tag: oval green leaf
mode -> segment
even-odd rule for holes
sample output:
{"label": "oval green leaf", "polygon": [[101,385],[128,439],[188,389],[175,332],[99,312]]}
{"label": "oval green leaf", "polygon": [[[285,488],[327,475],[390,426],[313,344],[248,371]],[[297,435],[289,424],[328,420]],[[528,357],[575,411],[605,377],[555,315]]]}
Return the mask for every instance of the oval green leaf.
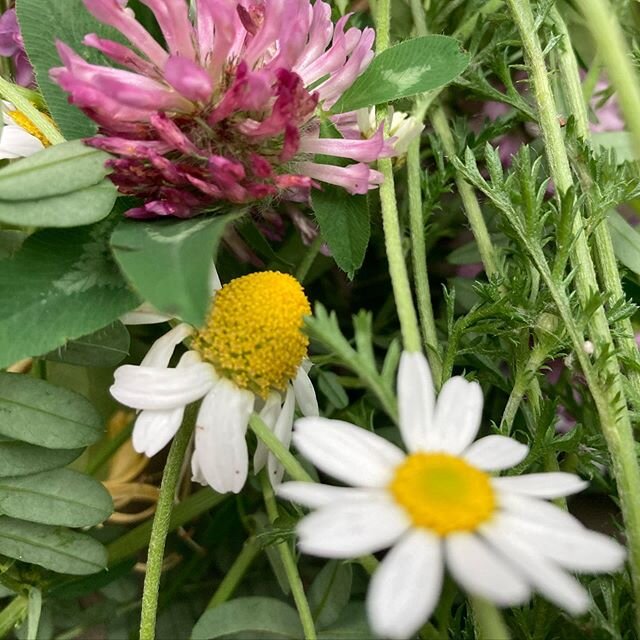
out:
{"label": "oval green leaf", "polygon": [[72,341],[46,355],[47,360],[80,366],[93,367],[113,367],[120,363],[129,353],[130,338],[128,330],[121,322],[117,321],[97,331]]}
{"label": "oval green leaf", "polygon": [[459,42],[451,37],[439,35],[432,35],[407,40],[384,51],[375,58],[366,70],[342,96],[332,109],[333,113],[341,113],[369,106],[393,101],[405,97],[416,95],[448,84],[463,72],[469,64],[469,56],[463,51]]}
{"label": "oval green leaf", "polygon": [[68,465],[82,453],[83,449],[66,449],[53,450],[10,439],[0,441],[0,478],[11,476],[20,476],[40,473]]}
{"label": "oval green leaf", "polygon": [[11,163],[0,170],[0,201],[11,201],[36,200],[66,194],[93,186],[103,181],[110,171],[105,165],[110,156],[106,152],[86,146],[80,139],[48,147],[35,154]]}
{"label": "oval green leaf", "polygon": [[25,562],[38,565],[55,572],[76,575],[85,575],[102,571],[106,566],[107,556],[105,548],[98,541],[87,535],[67,529],[17,520],[6,516],[0,516],[0,554],[12,558]]}
{"label": "oval green leaf", "polygon": [[117,198],[117,188],[108,180],[104,180],[99,184],[61,195],[46,198],[16,201],[0,200],[0,222],[21,226],[53,227],[60,228],[73,227],[87,225],[101,220],[107,217],[112,210]]}
{"label": "oval green leaf", "polygon": [[273,598],[261,597],[245,597],[224,603],[212,609],[206,610],[194,627],[191,638],[195,640],[207,640],[231,634],[244,632],[272,634],[276,637],[298,639],[304,636],[296,611],[291,607],[283,602]]}
{"label": "oval green leaf", "polygon": [[16,518],[38,523],[74,527],[85,527],[100,524],[110,516],[113,511],[113,503],[110,495],[101,483],[90,476],[68,469],[57,469],[52,471],[21,477],[12,477],[0,479],[0,513]]}
{"label": "oval green leaf", "polygon": [[79,394],[50,384],[26,375],[0,372],[0,434],[15,439],[51,449],[73,449],[87,446],[94,443],[102,436],[104,429],[102,418],[89,402]]}

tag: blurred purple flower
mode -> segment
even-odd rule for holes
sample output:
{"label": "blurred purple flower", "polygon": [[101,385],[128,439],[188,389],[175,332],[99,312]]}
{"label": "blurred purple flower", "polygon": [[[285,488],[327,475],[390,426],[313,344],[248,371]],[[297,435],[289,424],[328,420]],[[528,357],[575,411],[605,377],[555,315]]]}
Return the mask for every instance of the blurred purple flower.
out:
{"label": "blurred purple flower", "polygon": [[9,9],[0,16],[0,57],[11,57],[14,65],[16,83],[25,87],[32,87],[34,84],[34,76],[33,69],[28,59],[25,51],[24,44],[20,30],[15,9]]}

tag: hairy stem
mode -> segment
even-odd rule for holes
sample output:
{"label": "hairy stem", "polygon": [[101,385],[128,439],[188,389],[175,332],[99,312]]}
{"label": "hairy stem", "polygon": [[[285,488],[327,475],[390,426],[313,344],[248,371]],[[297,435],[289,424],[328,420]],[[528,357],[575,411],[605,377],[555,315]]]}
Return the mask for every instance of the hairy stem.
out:
{"label": "hairy stem", "polygon": [[160,492],[152,528],[148,551],[147,565],[142,600],[142,607],[140,629],[140,640],[153,640],[155,636],[155,631],[160,583],[166,540],[169,531],[175,492],[182,464],[195,424],[195,415],[192,411],[188,411],[184,422],[174,439],[169,452],[161,483]]}

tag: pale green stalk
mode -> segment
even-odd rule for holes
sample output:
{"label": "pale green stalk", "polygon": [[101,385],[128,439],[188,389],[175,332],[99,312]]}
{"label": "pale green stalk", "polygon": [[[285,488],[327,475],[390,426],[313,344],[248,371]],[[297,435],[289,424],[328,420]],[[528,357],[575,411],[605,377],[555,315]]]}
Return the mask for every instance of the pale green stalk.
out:
{"label": "pale green stalk", "polygon": [[499,610],[491,603],[483,599],[476,597],[472,597],[471,601],[474,617],[474,621],[477,633],[477,640],[510,640],[511,636]]}
{"label": "pale green stalk", "polygon": [[638,78],[624,34],[617,19],[615,11],[607,0],[581,0],[577,5],[585,16],[587,24],[597,45],[599,55],[606,66],[608,75],[616,90],[618,101],[625,117],[626,123],[632,135],[636,152],[640,155],[640,86],[638,82]]}
{"label": "pale green stalk", "polygon": [[[577,331],[573,331],[574,346],[598,409],[602,430],[608,446],[617,483],[622,511],[627,531],[631,567],[636,603],[640,603],[640,503],[636,500],[640,492],[640,471],[635,454],[635,444],[620,371],[604,309],[601,307],[594,312],[589,327],[592,341],[596,344],[596,356],[603,352],[610,354],[605,364],[606,383],[602,384],[595,375],[587,375],[592,364],[580,345]],[[564,193],[574,186],[567,153],[561,131],[541,45],[536,33],[532,10],[528,0],[507,0],[522,40],[526,61],[529,67],[539,114],[539,118],[552,177],[559,192]],[[578,298],[585,305],[598,288],[595,271],[584,232],[581,215],[577,212],[574,221],[575,246],[572,261],[575,270]],[[570,310],[565,308],[562,315],[565,322],[573,322]]]}
{"label": "pale green stalk", "polygon": [[16,109],[29,119],[52,145],[65,142],[65,139],[50,119],[36,108],[23,94],[21,90],[13,84],[0,77],[0,95],[14,105]]}
{"label": "pale green stalk", "polygon": [[424,345],[437,388],[442,384],[442,362],[440,346],[438,341],[432,304],[428,277],[423,210],[420,159],[420,141],[419,137],[410,144],[407,156],[409,207],[413,269],[419,313],[423,335]]}
{"label": "pale green stalk", "polygon": [[[297,567],[295,559],[288,542],[284,541],[276,545],[282,561],[287,579],[296,605],[304,633],[304,640],[316,640],[317,636],[312,614]],[[279,517],[278,509],[274,494],[266,473],[262,472],[260,477],[265,505],[269,521],[273,525]]]}
{"label": "pale green stalk", "polygon": [[29,599],[23,595],[17,595],[0,613],[0,638],[3,638],[9,634],[18,624],[22,622],[27,614]]}
{"label": "pale green stalk", "polygon": [[[404,347],[408,351],[421,351],[421,338],[402,246],[402,239],[396,197],[393,170],[391,159],[387,158],[378,160],[378,168],[383,175],[383,182],[380,187],[380,198],[386,249],[390,275],[400,324]],[[378,0],[376,15],[376,50],[378,54],[387,49],[390,43],[390,0]],[[379,119],[384,120],[387,116],[386,106],[379,109]]]}
{"label": "pale green stalk", "polygon": [[[575,117],[577,135],[587,141],[591,139],[588,114],[582,89],[577,61],[571,43],[567,28],[558,10],[554,7],[550,14],[558,32],[563,38],[558,60],[558,66],[561,74],[563,90],[569,104],[570,113]],[[622,300],[625,296],[622,285],[609,228],[605,221],[595,227],[593,245],[599,269],[598,270],[603,291],[608,292],[612,301]],[[630,318],[625,318],[617,323],[620,333],[617,341],[621,354],[625,360],[638,363],[638,369],[629,366],[627,373],[633,391],[632,399],[637,409],[640,404],[640,355],[635,339],[635,334]],[[581,180],[588,188],[591,179],[586,170],[578,167]]]}
{"label": "pale green stalk", "polygon": [[174,439],[170,449],[164,470],[150,538],[142,599],[142,607],[139,640],[154,640],[158,603],[159,591],[166,540],[169,531],[175,492],[178,481],[183,460],[186,453],[195,423],[195,416],[190,410],[183,424]]}

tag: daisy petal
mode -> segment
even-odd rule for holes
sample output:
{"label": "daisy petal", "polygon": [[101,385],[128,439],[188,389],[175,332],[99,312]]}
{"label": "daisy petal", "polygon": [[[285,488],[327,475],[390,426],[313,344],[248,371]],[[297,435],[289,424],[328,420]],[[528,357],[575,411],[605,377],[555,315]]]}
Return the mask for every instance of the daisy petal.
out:
{"label": "daisy petal", "polygon": [[392,478],[394,468],[403,461],[405,456],[401,450],[379,436],[343,421],[309,417],[300,419],[296,423],[293,439],[296,447],[307,459],[324,472],[347,484],[366,487],[382,487],[387,485]]}
{"label": "daisy petal", "polygon": [[359,500],[367,501],[384,497],[384,493],[379,490],[373,490],[339,487],[309,482],[291,481],[277,487],[276,492],[279,497],[312,509],[333,505],[339,502],[351,502]]}
{"label": "daisy petal", "polygon": [[553,499],[577,493],[586,488],[588,484],[576,475],[562,472],[549,472],[507,477],[493,478],[492,483],[496,490],[540,498]]}
{"label": "daisy petal", "polygon": [[[194,330],[187,324],[181,323],[156,340],[147,353],[140,366],[165,368],[167,367],[177,345],[189,336]],[[148,310],[143,309],[144,305],[135,311],[143,311],[145,314]]]}
{"label": "daisy petal", "polygon": [[624,562],[626,555],[625,549],[614,539],[601,533],[589,530],[585,527],[579,528],[573,527],[568,530],[556,527],[547,527],[531,519],[520,518],[504,514],[501,519],[512,535],[534,548],[539,549],[544,556],[568,570],[582,572],[611,572],[619,569]]}
{"label": "daisy petal", "polygon": [[410,451],[423,449],[427,444],[433,424],[433,416],[435,401],[434,388],[431,373],[426,359],[422,353],[404,351],[401,357],[399,366],[397,387],[400,430],[404,441]]}
{"label": "daisy petal", "polygon": [[512,536],[508,528],[504,526],[502,518],[498,517],[492,520],[490,524],[481,528],[481,532],[494,548],[510,562],[516,569],[522,573],[530,584],[545,597],[573,615],[579,615],[583,613],[589,608],[591,601],[588,593],[576,580],[543,556],[539,551],[522,541]]}
{"label": "daisy petal", "polygon": [[[283,445],[288,449],[291,441],[294,416],[295,410],[295,395],[291,384],[287,391],[285,401],[274,427],[274,434]],[[268,475],[272,486],[277,486],[282,480],[284,473],[284,468],[273,454],[269,451],[268,460]]]}
{"label": "daisy petal", "polygon": [[303,552],[321,557],[336,558],[351,558],[379,551],[392,545],[410,526],[410,522],[406,515],[385,495],[364,501],[358,500],[338,503],[323,507],[302,519],[298,525],[299,547]]}
{"label": "daisy petal", "polygon": [[244,485],[248,471],[248,454],[245,436],[248,423],[255,401],[253,394],[237,387],[229,380],[221,380],[204,398],[197,417],[194,455],[198,457],[199,469],[209,485],[216,491],[223,493],[229,492],[238,493]]}
{"label": "daisy petal", "polygon": [[120,320],[124,325],[156,324],[169,321],[172,317],[161,313],[152,305],[148,303],[144,303],[132,311],[124,314],[120,316]]}
{"label": "daisy petal", "polygon": [[119,367],[114,374],[114,383],[110,389],[112,395],[118,402],[136,409],[166,410],[185,406],[205,396],[215,383],[216,377],[212,366],[206,363],[199,363],[179,369],[162,369],[153,367],[126,365]]}
{"label": "daisy petal", "polygon": [[513,606],[525,602],[530,596],[530,588],[520,574],[515,571],[478,536],[468,533],[459,533],[447,537],[445,543],[446,563],[454,578],[468,593],[482,597],[500,606]]}
{"label": "daisy petal", "polygon": [[444,566],[441,541],[435,536],[422,530],[413,530],[401,539],[388,553],[372,577],[367,597],[367,611],[372,628],[379,637],[399,640],[413,636],[428,619],[436,606],[441,592]]}
{"label": "daisy petal", "polygon": [[304,416],[318,416],[319,412],[318,403],[314,387],[308,375],[302,365],[298,370],[297,374],[293,381],[293,386],[295,393],[297,404]]}
{"label": "daisy petal", "polygon": [[511,438],[498,435],[491,435],[480,439],[470,445],[463,454],[465,460],[476,467],[485,471],[496,471],[510,468],[516,465],[526,458],[529,449],[526,445],[522,444]]}
{"label": "daisy petal", "polygon": [[[274,428],[279,415],[282,409],[281,404],[281,395],[275,392],[271,392],[267,398],[263,407],[259,412],[259,416],[272,431]],[[254,470],[256,474],[265,466],[268,457],[269,451],[265,444],[260,440],[258,440],[253,460]]]}
{"label": "daisy petal", "polygon": [[449,379],[444,384],[438,397],[435,410],[434,429],[441,441],[433,446],[453,454],[459,454],[471,443],[477,434],[482,416],[483,398],[481,389],[478,383],[468,381],[458,376]]}
{"label": "daisy petal", "polygon": [[42,142],[17,125],[8,124],[3,127],[0,134],[0,159],[12,159],[30,156],[44,149]]}
{"label": "daisy petal", "polygon": [[143,453],[148,457],[152,457],[167,445],[179,429],[184,415],[184,406],[176,409],[160,411],[145,410],[140,413],[136,421],[132,435],[132,443],[136,452]]}
{"label": "daisy petal", "polygon": [[550,528],[556,528],[571,529],[576,528],[580,530],[584,528],[580,522],[566,510],[560,508],[553,504],[543,500],[513,493],[500,492],[498,498],[501,509],[507,514],[533,521]]}

